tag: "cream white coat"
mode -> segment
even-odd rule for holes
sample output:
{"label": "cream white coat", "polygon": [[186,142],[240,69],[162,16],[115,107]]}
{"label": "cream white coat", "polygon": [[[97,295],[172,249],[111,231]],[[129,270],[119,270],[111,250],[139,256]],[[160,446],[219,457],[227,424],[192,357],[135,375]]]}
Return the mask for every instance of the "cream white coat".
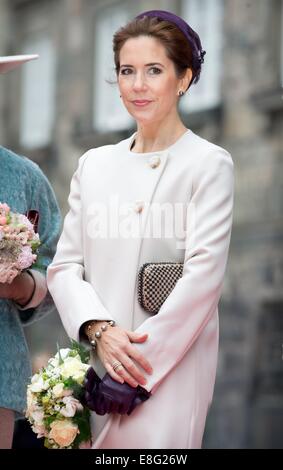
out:
{"label": "cream white coat", "polygon": [[[93,448],[109,449],[130,448],[150,449],[197,448],[201,447],[206,418],[212,399],[216,373],[218,349],[218,307],[228,255],[232,223],[234,185],[233,162],[230,153],[188,130],[172,145],[164,151],[141,153],[129,151],[135,134],[115,145],[107,145],[89,150],[80,158],[78,168],[72,179],[69,200],[70,209],[65,219],[64,226],[55,257],[48,270],[48,285],[68,335],[78,341],[81,324],[92,319],[114,319],[122,328],[149,333],[146,343],[135,345],[151,363],[154,371],[145,387],[153,393],[150,399],[136,408],[130,416],[108,415],[102,417],[92,414],[94,441]],[[137,303],[137,276],[139,268],[145,263],[158,261],[184,262],[183,275],[156,315],[151,317]],[[181,203],[186,209],[182,223],[183,235],[154,238],[148,231],[153,203],[169,203]],[[123,232],[113,237],[108,232],[99,237],[95,233],[95,203],[108,208],[115,198],[123,207]],[[127,238],[127,227],[139,223],[139,236]],[[94,366],[101,376],[106,371],[98,359],[93,358]]]}

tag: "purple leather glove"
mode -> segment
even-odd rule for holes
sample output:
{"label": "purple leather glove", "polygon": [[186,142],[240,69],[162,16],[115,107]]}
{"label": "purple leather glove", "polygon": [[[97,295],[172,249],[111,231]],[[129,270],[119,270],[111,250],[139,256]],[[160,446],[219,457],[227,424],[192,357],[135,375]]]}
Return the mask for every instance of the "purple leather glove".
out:
{"label": "purple leather glove", "polygon": [[125,383],[121,384],[113,379],[111,377],[107,372],[102,381],[91,367],[86,374],[85,387],[86,390],[85,395],[86,405],[98,414],[103,415],[106,413],[113,413],[126,414],[130,415],[136,406],[148,399],[152,394],[140,386],[134,388]]}
{"label": "purple leather glove", "polygon": [[100,378],[96,373],[92,366],[87,371],[84,381],[84,387],[85,391],[84,396],[82,400],[83,404],[87,406],[91,409],[93,410],[93,398],[97,392],[98,386],[101,382]]}

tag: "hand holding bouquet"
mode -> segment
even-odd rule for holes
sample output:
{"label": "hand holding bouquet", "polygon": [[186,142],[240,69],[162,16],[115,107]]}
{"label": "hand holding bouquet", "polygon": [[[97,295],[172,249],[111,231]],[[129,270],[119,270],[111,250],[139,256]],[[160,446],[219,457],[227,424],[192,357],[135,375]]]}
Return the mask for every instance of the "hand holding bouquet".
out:
{"label": "hand holding bouquet", "polygon": [[49,359],[47,366],[33,376],[27,390],[27,405],[26,416],[38,438],[45,437],[45,446],[49,448],[65,448],[69,449],[78,448],[86,448],[91,446],[90,413],[89,409],[84,406],[84,382],[86,373],[90,366],[88,363],[89,358],[88,352],[77,343],[72,340],[72,348],[60,349],[54,358]]}
{"label": "hand holding bouquet", "polygon": [[25,215],[11,212],[10,207],[6,204],[0,203],[0,283],[6,283],[11,284],[16,276],[25,269],[29,268],[37,259],[36,251],[40,245],[39,235],[35,232],[33,224],[30,221]]}

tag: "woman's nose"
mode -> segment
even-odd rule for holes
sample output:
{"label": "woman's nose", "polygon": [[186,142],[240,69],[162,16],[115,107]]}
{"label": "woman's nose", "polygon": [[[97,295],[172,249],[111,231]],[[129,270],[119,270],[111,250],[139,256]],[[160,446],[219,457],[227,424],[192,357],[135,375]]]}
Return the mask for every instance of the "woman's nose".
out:
{"label": "woman's nose", "polygon": [[133,87],[134,90],[137,90],[146,88],[146,81],[144,75],[145,74],[139,73],[141,74],[137,73],[134,78]]}

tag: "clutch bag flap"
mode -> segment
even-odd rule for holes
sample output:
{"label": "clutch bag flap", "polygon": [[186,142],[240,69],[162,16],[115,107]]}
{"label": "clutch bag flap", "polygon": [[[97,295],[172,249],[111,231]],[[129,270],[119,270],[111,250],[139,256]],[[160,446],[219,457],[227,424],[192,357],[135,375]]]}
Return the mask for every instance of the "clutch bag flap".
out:
{"label": "clutch bag flap", "polygon": [[157,263],[146,263],[142,265],[138,273],[138,285],[137,292],[139,305],[150,314],[157,314],[166,299],[174,288],[177,282],[182,276],[184,263],[174,262],[159,262]]}

